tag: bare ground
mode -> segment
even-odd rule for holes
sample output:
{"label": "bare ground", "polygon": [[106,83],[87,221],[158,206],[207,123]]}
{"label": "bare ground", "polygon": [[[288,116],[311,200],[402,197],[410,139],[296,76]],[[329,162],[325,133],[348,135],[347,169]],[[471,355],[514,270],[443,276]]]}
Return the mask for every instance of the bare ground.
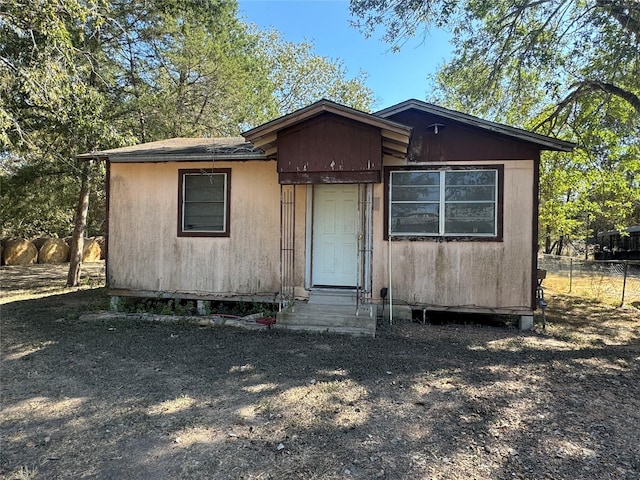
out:
{"label": "bare ground", "polygon": [[640,314],[638,309],[613,307],[548,291],[547,330],[525,333],[502,327],[475,325],[425,325],[409,322],[381,326],[378,338],[366,338],[198,327],[184,324],[155,324],[128,320],[80,321],[80,313],[107,308],[100,265],[86,275],[83,289],[64,289],[63,268],[57,274],[2,267],[1,329],[0,478],[200,479],[640,479]]}

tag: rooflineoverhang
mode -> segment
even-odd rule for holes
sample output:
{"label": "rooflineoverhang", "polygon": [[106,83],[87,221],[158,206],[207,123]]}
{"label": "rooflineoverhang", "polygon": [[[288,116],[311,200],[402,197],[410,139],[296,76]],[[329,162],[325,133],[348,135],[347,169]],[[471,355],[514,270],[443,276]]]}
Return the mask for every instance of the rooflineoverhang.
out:
{"label": "rooflineoverhang", "polygon": [[258,148],[262,149],[268,157],[276,156],[278,152],[278,136],[279,132],[323,114],[328,113],[379,129],[383,154],[404,158],[408,150],[411,128],[396,122],[323,99],[308,106],[242,133],[244,137]]}
{"label": "rooflineoverhang", "polygon": [[177,162],[227,160],[232,161],[267,160],[264,152],[249,143],[242,137],[189,138],[178,137],[169,139],[95,152],[83,153],[76,157],[82,160],[106,160],[116,163],[171,162]]}
{"label": "rooflineoverhang", "polygon": [[486,120],[464,113],[414,99],[410,99],[379,111],[373,114],[382,118],[389,118],[410,110],[431,114],[446,120],[450,120],[465,125],[477,128],[486,131],[506,136],[519,141],[527,142],[536,146],[541,150],[547,150],[567,152],[571,151],[576,147],[575,143],[547,136],[522,129]]}

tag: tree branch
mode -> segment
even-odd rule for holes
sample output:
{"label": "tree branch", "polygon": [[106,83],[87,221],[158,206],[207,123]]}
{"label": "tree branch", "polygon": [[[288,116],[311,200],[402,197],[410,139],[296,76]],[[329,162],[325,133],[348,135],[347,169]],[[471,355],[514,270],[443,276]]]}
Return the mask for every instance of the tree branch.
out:
{"label": "tree branch", "polygon": [[605,10],[627,31],[636,35],[640,35],[640,6],[637,1],[632,0],[628,2],[617,0],[596,0],[596,4]]}
{"label": "tree branch", "polygon": [[628,102],[640,116],[640,97],[628,90],[626,90],[610,83],[588,80],[573,85],[586,91],[586,93],[600,91],[616,96]]}
{"label": "tree branch", "polygon": [[586,95],[599,91],[607,93],[618,97],[628,102],[640,116],[640,97],[629,91],[609,83],[591,80],[586,80],[581,82],[575,83],[571,86],[573,90],[558,104],[553,112],[545,119],[535,126],[534,131],[546,123],[554,123],[562,112],[571,105],[576,103],[578,99]]}

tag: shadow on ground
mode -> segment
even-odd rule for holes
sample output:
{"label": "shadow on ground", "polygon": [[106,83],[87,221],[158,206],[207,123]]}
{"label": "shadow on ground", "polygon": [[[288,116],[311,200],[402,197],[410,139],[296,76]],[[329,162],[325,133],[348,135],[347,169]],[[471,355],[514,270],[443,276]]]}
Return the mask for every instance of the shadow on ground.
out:
{"label": "shadow on ground", "polygon": [[569,297],[554,297],[546,332],[522,333],[512,329],[467,325],[424,325],[408,322],[384,328],[376,339],[269,331],[250,331],[116,320],[80,322],[80,313],[103,308],[107,302],[103,287],[27,300],[9,301],[2,306],[2,380],[0,478],[10,478],[22,469],[37,470],[37,478],[238,479],[281,478],[491,479],[536,478],[573,479],[635,479],[640,477],[640,406],[638,329],[640,318],[636,310],[616,310]]}

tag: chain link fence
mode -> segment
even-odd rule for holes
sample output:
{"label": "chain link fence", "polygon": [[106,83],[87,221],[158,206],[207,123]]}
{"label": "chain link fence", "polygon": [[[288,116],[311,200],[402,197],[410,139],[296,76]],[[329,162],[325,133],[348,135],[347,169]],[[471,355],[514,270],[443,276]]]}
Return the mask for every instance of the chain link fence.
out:
{"label": "chain link fence", "polygon": [[563,256],[549,255],[538,256],[538,269],[546,270],[547,274],[542,284],[543,287],[549,287],[560,293],[570,293],[588,297],[618,305],[629,304],[640,304],[640,261],[626,260],[595,261]]}

